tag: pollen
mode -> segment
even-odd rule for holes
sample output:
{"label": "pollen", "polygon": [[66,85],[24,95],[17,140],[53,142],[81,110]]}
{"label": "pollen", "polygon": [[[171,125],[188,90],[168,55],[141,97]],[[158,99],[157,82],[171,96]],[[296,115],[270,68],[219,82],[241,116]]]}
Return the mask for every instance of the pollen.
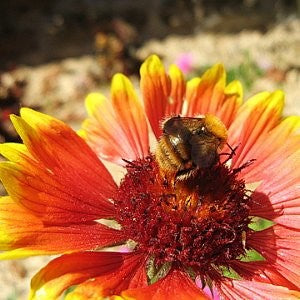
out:
{"label": "pollen", "polygon": [[251,199],[246,190],[244,181],[237,178],[241,169],[230,169],[223,163],[219,163],[211,168],[201,170],[194,176],[183,182],[172,182],[160,172],[159,167],[153,156],[127,163],[127,173],[121,183],[114,200],[115,205],[118,215],[118,220],[127,238],[136,242],[137,248],[148,253],[154,260],[156,267],[162,266],[166,263],[171,263],[175,266],[192,270],[197,275],[207,276],[217,278],[220,268],[231,266],[232,261],[245,254],[246,249],[245,238],[251,231],[248,226],[250,222],[249,207]]}

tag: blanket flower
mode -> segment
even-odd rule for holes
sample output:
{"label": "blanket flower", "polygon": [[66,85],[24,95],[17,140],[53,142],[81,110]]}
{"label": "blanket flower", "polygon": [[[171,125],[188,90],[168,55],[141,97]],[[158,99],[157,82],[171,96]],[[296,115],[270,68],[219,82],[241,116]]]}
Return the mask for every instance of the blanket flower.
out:
{"label": "blanket flower", "polygon": [[[300,299],[300,190],[299,185],[300,137],[299,132],[300,118],[296,116],[281,118],[285,95],[280,91],[259,93],[244,103],[241,84],[237,81],[226,83],[226,74],[222,65],[215,65],[200,77],[186,82],[179,68],[172,64],[167,74],[159,58],[153,54],[141,66],[140,88],[143,101],[140,101],[130,80],[120,73],[113,77],[110,99],[98,93],[89,94],[86,101],[88,116],[77,134],[68,125],[54,118],[27,108],[22,108],[19,116],[12,115],[11,119],[24,144],[8,143],[0,145],[0,153],[8,160],[0,162],[0,177],[9,195],[0,198],[0,259],[11,259],[37,255],[61,254],[38,272],[32,279],[30,299],[57,299],[68,289],[65,299],[277,299]],[[164,172],[150,143],[151,139],[160,141],[166,133],[162,122],[170,117],[205,119],[208,115],[220,121],[226,129],[226,143],[218,149],[218,161],[206,168],[200,168],[185,160],[181,161],[183,150],[176,147],[173,139],[164,151],[171,165],[183,164],[183,171],[192,167],[197,171],[183,180],[176,180],[176,175]],[[117,184],[103,163],[104,160],[123,166],[123,179]]]}

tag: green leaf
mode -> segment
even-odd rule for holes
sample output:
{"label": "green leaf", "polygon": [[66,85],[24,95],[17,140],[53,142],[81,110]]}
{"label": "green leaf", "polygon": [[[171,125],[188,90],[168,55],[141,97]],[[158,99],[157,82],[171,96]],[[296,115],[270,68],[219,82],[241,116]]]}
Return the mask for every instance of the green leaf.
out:
{"label": "green leaf", "polygon": [[156,282],[160,279],[166,276],[170,270],[172,265],[172,263],[168,262],[167,262],[163,264],[158,271],[154,276],[154,277],[151,278],[150,283],[152,284]]}
{"label": "green leaf", "polygon": [[243,256],[242,256],[239,258],[238,259],[243,262],[261,261],[265,261],[266,260],[259,252],[254,249],[248,249],[250,250],[246,250],[246,254]]}
{"label": "green leaf", "polygon": [[219,269],[222,275],[225,277],[233,279],[241,279],[240,275],[236,272],[233,268],[224,266],[220,266]]}
{"label": "green leaf", "polygon": [[252,217],[251,222],[248,227],[251,229],[255,231],[261,231],[273,226],[275,223],[269,220],[263,218],[257,217]]}

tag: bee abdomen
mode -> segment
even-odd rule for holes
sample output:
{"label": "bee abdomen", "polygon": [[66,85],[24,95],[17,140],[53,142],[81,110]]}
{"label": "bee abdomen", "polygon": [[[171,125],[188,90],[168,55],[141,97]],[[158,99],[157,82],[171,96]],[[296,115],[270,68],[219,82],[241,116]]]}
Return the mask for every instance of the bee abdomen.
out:
{"label": "bee abdomen", "polygon": [[160,167],[162,170],[175,173],[184,166],[185,162],[188,157],[186,149],[180,145],[180,143],[176,145],[174,145],[174,141],[171,141],[168,136],[163,135],[160,139],[156,150],[156,158]]}

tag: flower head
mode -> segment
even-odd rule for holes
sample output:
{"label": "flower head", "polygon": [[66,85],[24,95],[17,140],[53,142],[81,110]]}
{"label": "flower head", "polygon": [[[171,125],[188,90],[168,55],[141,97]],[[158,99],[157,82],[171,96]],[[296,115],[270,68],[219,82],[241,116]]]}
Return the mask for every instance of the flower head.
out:
{"label": "flower head", "polygon": [[[83,124],[80,136],[65,124],[47,115],[23,107],[20,117],[12,116],[12,121],[24,144],[9,143],[0,145],[0,153],[9,160],[0,163],[0,177],[9,195],[1,198],[0,211],[0,259],[49,254],[62,254],[37,273],[32,280],[30,299],[57,299],[69,287],[76,286],[74,290],[66,295],[66,299],[210,299],[272,299],[298,299],[300,295],[300,241],[299,136],[300,118],[295,116],[282,119],[283,92],[262,92],[242,104],[242,87],[237,81],[227,84],[224,68],[220,65],[214,66],[200,78],[195,78],[186,83],[180,69],[171,65],[168,75],[157,56],[150,56],[141,67],[141,88],[143,103],[140,102],[130,81],[124,75],[118,74],[113,78],[110,100],[98,93],[89,94],[86,101],[89,117]],[[124,175],[118,185],[99,158],[124,166]],[[151,131],[157,140],[155,149],[149,151]]]}

